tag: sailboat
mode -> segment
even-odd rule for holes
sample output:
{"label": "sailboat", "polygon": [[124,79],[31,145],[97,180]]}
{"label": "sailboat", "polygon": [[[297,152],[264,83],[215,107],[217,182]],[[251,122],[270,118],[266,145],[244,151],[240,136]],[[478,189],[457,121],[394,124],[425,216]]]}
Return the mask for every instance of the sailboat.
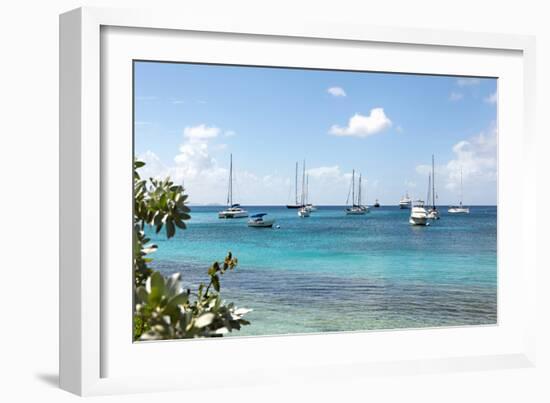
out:
{"label": "sailboat", "polygon": [[376,199],[374,204],[373,207],[378,208],[380,207],[380,203],[379,203],[378,199]]}
{"label": "sailboat", "polygon": [[452,206],[448,209],[448,213],[453,214],[469,214],[469,211],[470,212],[468,207],[464,207],[462,202],[463,198],[463,184],[462,173],[462,169],[461,167],[461,172],[460,201],[458,206]]}
{"label": "sailboat", "polygon": [[303,205],[298,203],[298,162],[296,162],[295,175],[295,184],[294,188],[295,192],[295,203],[293,204],[287,204],[287,206],[286,207],[290,209],[296,209],[301,208],[304,206]]}
{"label": "sailboat", "polygon": [[306,178],[305,169],[305,160],[303,163],[302,188],[301,199],[301,205],[300,209],[297,213],[299,217],[305,218],[310,216],[310,211],[306,206],[306,189],[305,182]]}
{"label": "sailboat", "polygon": [[248,212],[244,209],[239,206],[241,205],[237,203],[233,203],[233,173],[232,154],[230,154],[230,160],[229,181],[227,201],[227,208],[217,214],[220,219],[245,218],[248,217]]}
{"label": "sailboat", "polygon": [[305,202],[305,208],[310,212],[316,211],[317,209],[314,205],[309,202],[309,176],[307,173],[306,175]]}
{"label": "sailboat", "polygon": [[[428,194],[427,201],[428,203],[430,200],[430,194],[431,192],[432,205],[428,211],[428,219],[440,219],[439,213],[435,204],[436,195],[435,190],[435,171],[434,156],[432,153],[432,172],[429,178]],[[430,186],[430,180],[431,182],[431,189]]]}
{"label": "sailboat", "polygon": [[355,202],[355,169],[352,172],[352,181],[351,185],[352,199],[352,205],[345,210],[347,215],[365,215],[368,211],[368,207],[361,205],[361,174],[359,177],[359,183],[358,196],[357,205]]}

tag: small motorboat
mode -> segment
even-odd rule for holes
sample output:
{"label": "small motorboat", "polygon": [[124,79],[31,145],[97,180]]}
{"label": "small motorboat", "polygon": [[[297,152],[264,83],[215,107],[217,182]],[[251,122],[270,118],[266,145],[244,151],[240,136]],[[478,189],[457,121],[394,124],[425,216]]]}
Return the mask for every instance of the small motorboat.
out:
{"label": "small motorboat", "polygon": [[379,202],[377,198],[373,206],[374,208],[378,208],[380,207],[380,203]]}
{"label": "small motorboat", "polygon": [[266,213],[257,213],[259,214],[254,214],[250,216],[250,218],[248,222],[248,226],[250,227],[265,228],[269,228],[274,226],[275,220],[273,219],[267,219],[263,218],[268,214]]}

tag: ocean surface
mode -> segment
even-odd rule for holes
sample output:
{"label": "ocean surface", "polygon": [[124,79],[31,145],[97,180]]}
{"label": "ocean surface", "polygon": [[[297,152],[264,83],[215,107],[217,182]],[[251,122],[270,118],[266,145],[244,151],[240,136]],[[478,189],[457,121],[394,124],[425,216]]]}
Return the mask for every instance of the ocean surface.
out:
{"label": "ocean surface", "polygon": [[163,232],[157,236],[149,228],[148,233],[159,247],[154,256],[153,267],[165,274],[181,272],[186,288],[208,281],[207,268],[216,260],[221,261],[229,250],[240,260],[237,269],[222,276],[222,297],[238,306],[254,309],[247,317],[252,323],[232,336],[266,335],[296,333],[496,324],[497,317],[497,208],[493,206],[470,207],[470,215],[449,215],[446,208],[440,207],[441,218],[425,228],[408,224],[409,211],[393,207],[371,208],[371,212],[363,216],[346,216],[343,206],[320,207],[307,218],[299,218],[296,210],[278,206],[245,207],[250,214],[264,212],[275,219],[280,228],[249,228],[246,219],[222,220],[217,218],[217,213],[222,207],[192,207],[187,230],[179,231],[174,238],[167,241]]}

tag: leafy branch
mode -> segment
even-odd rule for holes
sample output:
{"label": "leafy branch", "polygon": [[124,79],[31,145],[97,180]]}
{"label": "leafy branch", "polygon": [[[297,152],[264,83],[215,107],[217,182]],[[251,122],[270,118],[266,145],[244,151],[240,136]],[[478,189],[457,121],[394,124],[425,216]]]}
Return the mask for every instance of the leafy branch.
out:
{"label": "leafy branch", "polygon": [[134,161],[134,235],[134,296],[135,300],[134,319],[134,340],[149,340],[203,337],[218,337],[249,324],[243,317],[252,310],[244,308],[237,308],[233,303],[225,304],[220,295],[221,285],[220,276],[229,270],[234,270],[238,263],[237,259],[229,252],[222,263],[214,262],[207,272],[210,280],[207,286],[201,283],[196,294],[183,287],[180,272],[166,278],[159,271],[154,271],[147,265],[153,261],[149,256],[159,248],[145,234],[145,226],[152,226],[158,235],[164,227],[168,239],[172,238],[178,229],[186,229],[185,221],[190,218],[190,210],[185,204],[187,197],[182,186],[174,184],[169,178],[162,180],[152,179],[142,180],[137,170],[146,164],[140,161]]}

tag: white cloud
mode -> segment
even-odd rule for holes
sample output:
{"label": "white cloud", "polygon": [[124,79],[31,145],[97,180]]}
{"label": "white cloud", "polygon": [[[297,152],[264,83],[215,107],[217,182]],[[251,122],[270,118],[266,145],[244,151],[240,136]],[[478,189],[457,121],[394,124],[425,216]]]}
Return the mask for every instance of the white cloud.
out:
{"label": "white cloud", "polygon": [[338,180],[342,177],[341,171],[338,165],[333,166],[326,166],[308,169],[307,173],[311,178],[318,179],[323,179],[330,178]]}
{"label": "white cloud", "polygon": [[465,77],[461,78],[458,78],[456,82],[458,86],[463,87],[468,86],[472,86],[477,85],[480,83],[480,79],[476,78],[470,78]]}
{"label": "white cloud", "polygon": [[[222,131],[216,127],[202,124],[194,127],[186,127],[183,134],[184,140],[179,147],[178,152],[170,165],[164,164],[155,153],[148,151],[137,157],[147,164],[140,170],[142,177],[150,177],[163,178],[169,176],[175,183],[183,184],[190,197],[190,202],[223,202],[227,185],[228,169],[224,166],[220,166],[210,152],[210,144]],[[216,151],[226,146],[223,144],[212,144]]]}
{"label": "white cloud", "polygon": [[451,190],[459,188],[461,171],[462,169],[463,180],[468,182],[472,185],[479,183],[484,183],[496,181],[497,171],[497,160],[496,156],[497,140],[497,133],[496,126],[491,128],[488,132],[482,132],[470,139],[461,141],[453,146],[453,151],[455,158],[447,163],[446,167],[447,179],[446,187]]}
{"label": "white cloud", "polygon": [[[496,191],[497,165],[497,127],[493,125],[490,129],[468,139],[457,142],[452,148],[454,157],[446,163],[435,167],[435,171],[436,181],[444,186],[445,189],[451,192],[456,196],[460,189],[461,169],[464,184],[470,189],[482,192],[487,190],[490,186],[494,186]],[[416,172],[423,176],[427,176],[431,171],[431,165],[417,165]]]}
{"label": "white cloud", "polygon": [[484,99],[485,102],[491,104],[496,104],[498,99],[497,92],[494,92]]}
{"label": "white cloud", "polygon": [[373,108],[368,116],[361,115],[357,113],[349,119],[348,125],[345,127],[341,127],[337,125],[334,125],[330,128],[329,133],[337,136],[347,136],[366,137],[380,132],[392,126],[392,122],[386,115],[383,108]]}
{"label": "white cloud", "polygon": [[416,188],[417,184],[415,182],[411,181],[405,181],[405,185],[407,189],[411,189]]}
{"label": "white cloud", "polygon": [[464,95],[462,93],[456,92],[451,92],[450,97],[449,95],[449,100],[454,101],[458,101],[463,99]]}
{"label": "white cloud", "polygon": [[153,152],[149,150],[142,154],[137,156],[138,160],[145,162],[145,166],[138,171],[142,179],[153,178],[159,178],[164,177],[169,175],[168,168],[163,164],[158,156]]}
{"label": "white cloud", "polygon": [[184,130],[184,137],[185,137],[191,140],[202,140],[214,138],[218,136],[220,132],[219,128],[212,126],[210,127],[204,124],[199,124],[201,125],[190,127],[186,127]]}
{"label": "white cloud", "polygon": [[340,87],[336,86],[335,87],[331,87],[327,89],[327,92],[330,94],[335,97],[346,97],[347,95],[344,89]]}

